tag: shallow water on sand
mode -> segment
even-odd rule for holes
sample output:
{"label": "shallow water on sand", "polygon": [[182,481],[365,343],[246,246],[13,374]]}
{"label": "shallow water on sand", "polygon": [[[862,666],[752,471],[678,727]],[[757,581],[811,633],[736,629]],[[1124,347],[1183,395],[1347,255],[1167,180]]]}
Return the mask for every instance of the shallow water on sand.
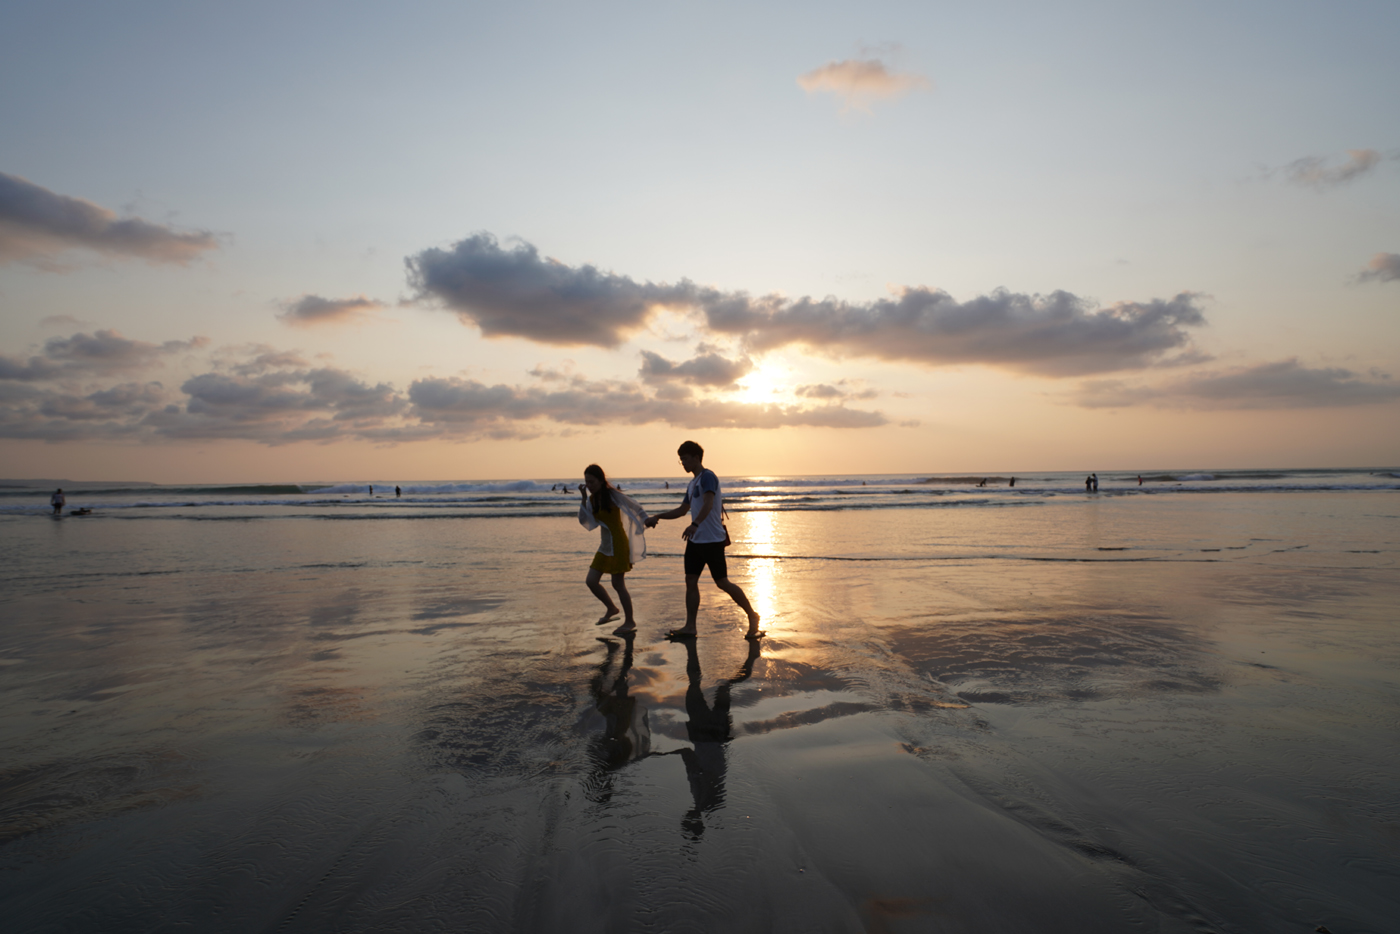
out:
{"label": "shallow water on sand", "polygon": [[580,583],[595,540],[567,519],[335,522],[313,519],[67,521],[2,519],[0,615],[0,912],[22,931],[1126,931],[1397,931],[1400,853],[1400,652],[1396,637],[1400,504],[1391,493],[1136,499],[976,513],[745,513],[732,516],[731,572],[764,614],[768,640],[745,643],[740,613],[706,581],[697,642],[672,644],[659,636],[684,618],[675,522],[652,534],[653,555],[629,576],[642,633],[633,641],[599,640],[596,605]]}

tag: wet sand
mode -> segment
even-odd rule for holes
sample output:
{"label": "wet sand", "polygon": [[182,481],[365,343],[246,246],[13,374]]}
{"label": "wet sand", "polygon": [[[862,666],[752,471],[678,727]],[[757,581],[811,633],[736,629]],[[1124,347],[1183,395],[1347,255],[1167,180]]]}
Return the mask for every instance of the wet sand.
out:
{"label": "wet sand", "polygon": [[706,586],[697,640],[689,645],[659,638],[683,614],[680,561],[661,535],[631,581],[641,632],[632,643],[606,637],[582,580],[593,539],[556,520],[336,523],[311,520],[128,523],[10,526],[0,654],[0,911],[23,931],[1208,931],[1400,930],[1400,797],[1397,509],[1375,496],[1244,508],[1246,530],[1217,501],[1184,518],[1149,502],[1075,513],[958,518],[751,513],[733,518],[732,574],[763,612],[770,637],[757,647],[742,640],[742,615]]}

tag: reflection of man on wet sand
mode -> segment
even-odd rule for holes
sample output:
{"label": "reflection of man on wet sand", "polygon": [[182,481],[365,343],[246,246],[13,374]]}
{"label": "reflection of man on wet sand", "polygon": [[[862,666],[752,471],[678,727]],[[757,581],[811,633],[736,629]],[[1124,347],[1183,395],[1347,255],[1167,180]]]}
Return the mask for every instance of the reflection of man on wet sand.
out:
{"label": "reflection of man on wet sand", "polygon": [[748,679],[760,652],[760,642],[750,642],[748,656],[736,677],[722,681],[717,687],[713,706],[706,704],[701,680],[702,676],[696,644],[693,640],[686,640],[688,688],[684,705],[688,715],[687,734],[694,747],[678,751],[685,764],[694,802],[693,808],[682,819],[682,827],[692,840],[698,840],[705,830],[704,817],[724,804],[727,744],[732,738],[732,720],[730,710],[732,686]]}
{"label": "reflection of man on wet sand", "polygon": [[589,685],[598,712],[604,716],[606,723],[604,733],[592,740],[592,756],[596,769],[590,780],[589,798],[605,801],[611,794],[611,773],[636,760],[650,755],[650,731],[646,708],[628,693],[628,677],[633,661],[633,638],[627,637],[621,663],[609,686],[609,671],[617,656],[619,644],[611,639],[603,640],[607,647],[607,654]]}

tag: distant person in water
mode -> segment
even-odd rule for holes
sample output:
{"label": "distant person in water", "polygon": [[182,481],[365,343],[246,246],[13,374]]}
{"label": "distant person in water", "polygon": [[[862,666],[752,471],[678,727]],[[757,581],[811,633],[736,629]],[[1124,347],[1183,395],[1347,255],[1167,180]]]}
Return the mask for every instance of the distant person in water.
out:
{"label": "distant person in water", "polygon": [[718,476],[702,465],[704,450],[697,442],[685,441],[677,451],[682,468],[694,476],[679,507],[648,518],[647,527],[654,527],[661,519],[675,519],[690,513],[691,523],[682,531],[682,538],[687,542],[684,559],[686,590],[686,625],[667,634],[670,638],[692,638],[697,634],[696,621],[700,600],[698,584],[700,575],[707,566],[717,587],[729,595],[746,614],[749,623],[745,638],[757,639],[765,635],[759,628],[760,616],[753,608],[741,587],[728,580],[725,548],[728,544],[728,533],[722,522],[722,495]]}
{"label": "distant person in water", "polygon": [[1093,478],[1091,474],[1090,476],[1086,476],[1085,485],[1086,489],[1086,493],[1093,491]]}
{"label": "distant person in water", "polygon": [[1099,481],[1095,472],[1091,474],[1092,491],[1096,493],[1099,491]]}
{"label": "distant person in water", "polygon": [[373,494],[373,486],[369,484],[368,489],[369,494],[372,498]]}
{"label": "distant person in water", "polygon": [[396,498],[401,497],[401,488],[396,485],[395,488],[395,492]]}
{"label": "distant person in water", "polygon": [[645,555],[644,529],[648,519],[646,511],[634,501],[609,484],[602,468],[593,463],[584,470],[584,483],[578,486],[582,499],[579,511],[579,522],[588,530],[601,527],[600,546],[592,561],[586,582],[591,592],[605,605],[606,613],[596,621],[599,626],[618,616],[619,609],[600,582],[603,574],[609,574],[624,615],[623,625],[614,630],[614,634],[624,636],[633,634],[636,630],[632,602],[623,577]]}
{"label": "distant person in water", "polygon": [[63,490],[59,487],[50,498],[50,503],[53,509],[53,515],[57,516],[60,515],[66,503],[66,499],[64,495]]}
{"label": "distant person in water", "polygon": [[1141,475],[1137,475],[1137,481],[1139,486],[1143,485],[1143,479]]}
{"label": "distant person in water", "polygon": [[1014,488],[1016,482],[1016,478],[1012,475],[1009,482],[1009,487]]}

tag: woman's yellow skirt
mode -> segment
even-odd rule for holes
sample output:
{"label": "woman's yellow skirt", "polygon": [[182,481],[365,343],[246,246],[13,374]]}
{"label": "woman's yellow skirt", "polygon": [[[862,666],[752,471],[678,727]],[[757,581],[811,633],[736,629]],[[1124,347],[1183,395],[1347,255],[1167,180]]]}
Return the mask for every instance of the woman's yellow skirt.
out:
{"label": "woman's yellow skirt", "polygon": [[627,557],[609,556],[598,551],[593,558],[590,568],[606,574],[625,574],[633,568]]}

